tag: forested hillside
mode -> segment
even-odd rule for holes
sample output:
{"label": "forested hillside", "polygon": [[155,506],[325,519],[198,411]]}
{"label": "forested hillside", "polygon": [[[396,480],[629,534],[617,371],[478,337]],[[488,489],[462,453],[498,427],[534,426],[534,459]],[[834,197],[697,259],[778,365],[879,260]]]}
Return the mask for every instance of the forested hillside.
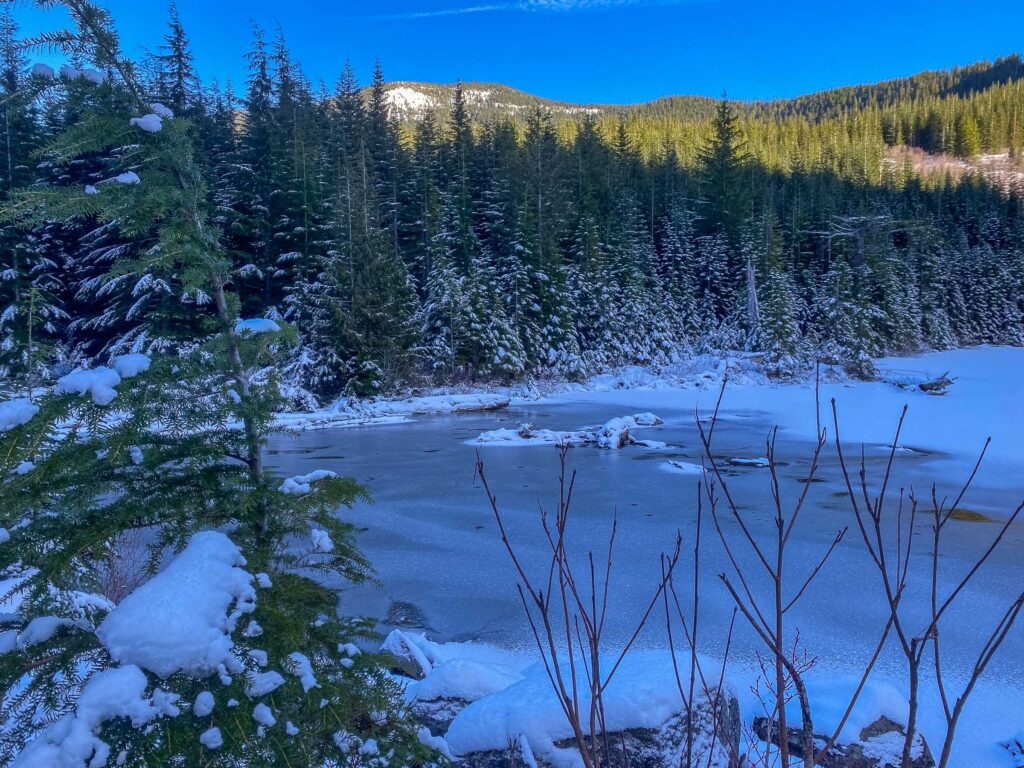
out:
{"label": "forested hillside", "polygon": [[[204,202],[233,261],[231,277],[247,316],[289,321],[301,335],[297,351],[275,361],[290,380],[323,396],[378,393],[420,383],[551,375],[573,378],[610,365],[656,362],[688,348],[761,350],[780,376],[818,358],[867,372],[870,356],[925,347],[1024,342],[1024,187],[1016,176],[996,186],[977,173],[919,175],[910,161],[893,161],[892,148],[905,145],[967,158],[1002,153],[1018,164],[1024,144],[1024,66],[1018,57],[871,86],[848,88],[767,104],[676,97],[628,108],[536,103],[516,91],[473,86],[424,90],[416,84],[388,84],[379,66],[368,89],[347,65],[332,88],[310,82],[282,39],[253,39],[245,84],[210,84],[195,71],[185,30],[172,17],[162,45],[143,67],[150,98],[178,122],[188,121],[207,185]],[[71,162],[46,147],[88,107],[128,114],[128,97],[114,78],[69,67],[54,74],[21,56],[10,16],[3,29],[3,196],[46,184],[75,196],[84,211],[70,223],[38,222],[26,233],[5,225],[0,246],[0,375],[13,381],[42,380],[71,365],[117,353],[172,350],[201,336],[214,302],[202,291],[189,290],[176,253],[163,249],[153,233],[106,219],[84,197],[133,173],[143,124],[111,120],[117,146]]]}

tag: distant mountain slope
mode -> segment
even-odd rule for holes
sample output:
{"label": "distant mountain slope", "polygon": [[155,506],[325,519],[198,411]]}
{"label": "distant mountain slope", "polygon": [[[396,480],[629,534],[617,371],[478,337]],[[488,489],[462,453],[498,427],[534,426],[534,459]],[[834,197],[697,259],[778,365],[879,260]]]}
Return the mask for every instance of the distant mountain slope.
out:
{"label": "distant mountain slope", "polygon": [[[1024,80],[1024,61],[1018,53],[1009,56],[948,70],[926,71],[911,76],[869,84],[830,89],[792,98],[768,101],[735,101],[734,105],[742,115],[755,119],[767,119],[800,116],[817,121],[873,107],[884,108],[924,98],[962,97],[1002,84]],[[544,98],[501,84],[471,81],[463,83],[470,113],[475,120],[485,121],[504,116],[510,117],[536,106],[547,109],[556,117],[563,116],[569,118],[590,114],[600,117],[622,114],[690,120],[705,120],[712,114],[717,100],[709,97],[686,95],[664,97],[647,102],[625,105],[581,104]],[[413,120],[434,109],[448,110],[456,85],[408,81],[396,81],[387,84],[388,97],[399,118],[404,121]]]}

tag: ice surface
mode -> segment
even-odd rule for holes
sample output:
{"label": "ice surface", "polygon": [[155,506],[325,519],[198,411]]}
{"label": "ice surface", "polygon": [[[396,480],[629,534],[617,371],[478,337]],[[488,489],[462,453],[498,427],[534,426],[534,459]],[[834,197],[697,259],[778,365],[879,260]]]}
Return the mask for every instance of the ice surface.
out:
{"label": "ice surface", "polygon": [[194,534],[186,548],[171,561],[166,568],[134,591],[111,611],[97,629],[97,634],[114,659],[123,664],[135,664],[162,677],[180,672],[193,677],[207,677],[222,667],[233,672],[240,671],[241,665],[235,653],[231,635],[239,618],[254,609],[256,597],[252,576],[241,568],[245,563],[237,546],[221,532],[205,531]]}

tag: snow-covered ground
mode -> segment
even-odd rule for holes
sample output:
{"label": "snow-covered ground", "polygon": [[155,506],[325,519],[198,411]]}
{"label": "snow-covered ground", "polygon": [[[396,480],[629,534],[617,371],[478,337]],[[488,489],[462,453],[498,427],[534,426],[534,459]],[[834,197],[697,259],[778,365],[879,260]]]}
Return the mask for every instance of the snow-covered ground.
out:
{"label": "snow-covered ground", "polygon": [[[571,527],[573,552],[602,551],[614,510],[619,532],[611,599],[616,608],[605,632],[611,649],[628,636],[636,605],[656,577],[659,554],[670,546],[678,529],[684,538],[684,573],[689,571],[701,453],[693,419],[695,407],[704,417],[715,402],[724,365],[705,359],[658,372],[634,369],[576,385],[549,386],[540,394],[497,392],[512,402],[503,410],[426,415],[390,426],[314,430],[274,438],[271,461],[285,478],[323,468],[364,482],[376,501],[345,514],[364,530],[360,542],[380,573],[381,585],[346,592],[343,610],[379,616],[385,628],[404,627],[441,641],[475,640],[520,652],[531,652],[532,639],[515,591],[515,578],[472,468],[478,450],[506,518],[507,529],[527,568],[543,568],[545,546],[538,525],[538,503],[550,509],[558,491],[555,449],[528,445],[493,448],[473,443],[481,434],[529,423],[556,433],[581,431],[628,414],[652,411],[666,421],[641,433],[647,444],[613,452],[586,445],[569,451],[569,466],[578,472]],[[914,485],[921,492],[936,482],[940,494],[955,491],[989,434],[993,442],[965,507],[993,518],[1006,517],[1024,496],[1024,413],[1017,402],[1024,373],[1024,349],[977,348],[878,361],[885,381],[865,383],[830,378],[821,386],[822,424],[830,426],[829,399],[837,399],[845,442],[864,442],[870,472],[882,466],[902,405],[909,405],[892,488]],[[885,613],[862,542],[851,533],[790,617],[806,648],[819,658],[809,677],[819,685],[855,674],[876,643]],[[791,500],[806,472],[816,426],[813,382],[771,383],[744,361],[734,365],[716,437],[718,453],[730,460],[765,457],[765,434],[774,423],[780,426],[777,450],[784,497]],[[1016,628],[974,694],[961,722],[954,766],[1009,766],[1008,753],[996,745],[1024,728],[1024,626]],[[1024,527],[1017,525],[950,617],[944,632],[949,681],[957,685],[975,656],[994,611],[1003,609],[1024,585]],[[793,544],[792,563],[818,558],[836,530],[854,524],[847,500],[842,498],[834,452],[827,449]],[[702,562],[702,652],[719,658],[732,607],[716,576],[729,565],[709,525]],[[940,565],[940,582],[948,589],[994,534],[993,523],[954,521]],[[768,477],[764,468],[731,465],[733,490],[756,536],[770,536]],[[729,667],[747,715],[755,710],[744,685],[756,676],[758,640],[742,626],[735,636]],[[907,601],[914,626],[924,620],[927,586],[926,524],[922,524]],[[921,725],[934,748],[942,740],[942,714],[935,690],[925,689]],[[880,658],[875,682],[904,690],[902,658],[892,648]],[[890,382],[920,382],[948,371],[956,380],[946,396],[931,396]],[[662,620],[642,635],[639,648],[650,650],[664,646]]]}
{"label": "snow-covered ground", "polygon": [[340,399],[324,408],[306,412],[289,412],[278,414],[277,425],[290,429],[317,429],[331,427],[367,426],[399,423],[410,420],[413,416],[459,413],[500,409],[509,405],[511,397],[502,393],[467,393],[463,394],[436,394],[396,399],[384,398],[373,400]]}

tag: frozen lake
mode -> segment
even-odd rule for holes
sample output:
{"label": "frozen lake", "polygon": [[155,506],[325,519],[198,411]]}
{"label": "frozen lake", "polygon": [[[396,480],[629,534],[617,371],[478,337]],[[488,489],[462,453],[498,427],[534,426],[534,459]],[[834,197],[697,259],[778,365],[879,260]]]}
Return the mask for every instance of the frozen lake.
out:
{"label": "frozen lake", "polygon": [[[271,463],[283,476],[325,468],[360,480],[375,500],[344,515],[364,530],[358,540],[378,571],[380,583],[344,591],[341,610],[379,618],[383,632],[395,625],[417,628],[437,640],[477,640],[530,652],[533,641],[516,592],[514,574],[480,484],[474,481],[475,446],[466,443],[483,431],[526,423],[557,430],[574,430],[638,411],[653,411],[666,422],[635,434],[672,445],[662,451],[633,446],[614,452],[583,446],[569,451],[569,466],[578,473],[571,523],[571,544],[576,555],[605,550],[613,512],[619,525],[611,598],[615,607],[605,634],[611,648],[626,640],[657,580],[660,553],[671,549],[677,529],[684,539],[679,584],[688,582],[696,520],[696,477],[664,471],[668,459],[699,463],[701,451],[692,409],[710,405],[712,392],[685,390],[578,392],[497,412],[419,418],[406,424],[312,431],[276,437],[271,446]],[[999,435],[1024,429],[1018,410],[1003,411],[991,430],[974,423],[976,435],[957,420],[993,377],[985,369],[974,386],[966,375],[948,398],[931,398],[879,384],[827,386],[821,400],[836,396],[845,411],[844,433],[865,441],[869,472],[879,476],[902,401],[912,405],[903,445],[918,450],[898,452],[891,488],[913,486],[926,498],[934,482],[940,495],[955,495],[984,433],[996,434],[995,448],[962,506],[993,519],[986,522],[950,521],[940,566],[942,582],[950,589],[997,532],[999,523],[1021,500],[1023,462],[1014,445],[999,445]],[[789,555],[794,590],[840,529],[851,529],[803,600],[788,616],[789,628],[799,628],[803,648],[819,658],[811,678],[854,674],[875,647],[886,616],[876,574],[865,553],[841,480],[833,446],[825,449]],[[727,394],[715,439],[716,456],[749,458],[765,456],[765,438],[773,423],[782,424],[777,443],[783,498],[791,502],[802,491],[813,447],[807,427],[814,419],[812,387],[746,387]],[[480,446],[490,482],[498,497],[511,537],[526,564],[539,574],[546,557],[539,526],[539,504],[553,510],[558,495],[558,468],[555,448]],[[951,689],[972,662],[991,624],[1024,586],[1024,525],[1015,525],[974,585],[945,621],[943,637]],[[1017,626],[977,690],[960,728],[961,752],[976,760],[998,740],[1024,729],[1024,626]],[[702,651],[720,656],[733,604],[717,577],[729,565],[709,517],[702,538]],[[735,466],[730,471],[731,491],[754,534],[766,541],[774,534],[768,470]],[[914,579],[905,602],[921,628],[926,624],[930,538],[929,522],[924,517],[918,523]],[[748,677],[760,647],[754,634],[739,622],[730,665],[740,678]],[[900,683],[903,658],[892,644],[879,663],[876,678]],[[922,704],[923,729],[935,746],[943,730],[934,695]],[[649,647],[665,646],[663,617],[656,614],[641,640]],[[1011,380],[1024,355],[1007,350],[998,374]],[[978,419],[995,415],[1001,405],[990,401],[978,406]],[[741,554],[738,528],[723,516],[725,531]]]}

